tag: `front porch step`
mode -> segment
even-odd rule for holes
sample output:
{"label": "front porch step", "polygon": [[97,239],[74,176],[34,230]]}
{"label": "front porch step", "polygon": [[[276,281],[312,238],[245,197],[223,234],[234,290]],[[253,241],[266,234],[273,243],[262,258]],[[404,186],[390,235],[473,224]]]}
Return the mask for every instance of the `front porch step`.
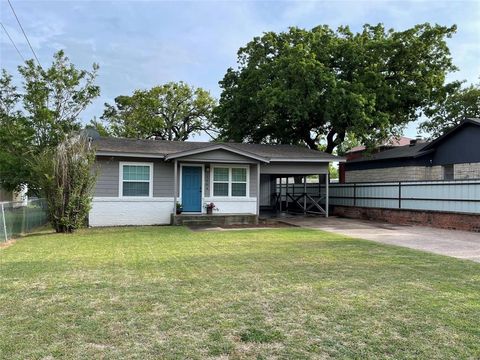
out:
{"label": "front porch step", "polygon": [[192,214],[182,214],[178,215],[172,215],[172,225],[199,226],[224,226],[233,225],[256,224],[258,223],[258,219],[257,215],[253,214],[212,214],[214,215],[200,214],[196,215]]}

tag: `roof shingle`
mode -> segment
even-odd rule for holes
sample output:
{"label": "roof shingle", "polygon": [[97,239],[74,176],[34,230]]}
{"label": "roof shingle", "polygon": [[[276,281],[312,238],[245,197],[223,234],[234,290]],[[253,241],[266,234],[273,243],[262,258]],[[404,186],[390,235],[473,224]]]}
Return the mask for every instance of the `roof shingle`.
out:
{"label": "roof shingle", "polygon": [[233,143],[229,142],[225,143],[200,142],[182,141],[150,140],[144,140],[120,138],[111,138],[101,137],[93,141],[96,150],[101,152],[143,154],[149,154],[163,156],[171,155],[177,153],[192,150],[199,150],[216,145],[221,144],[226,147],[250,153],[273,160],[278,159],[293,159],[324,160],[337,161],[342,160],[342,158],[323,152],[300,146],[290,145],[275,145],[261,144]]}

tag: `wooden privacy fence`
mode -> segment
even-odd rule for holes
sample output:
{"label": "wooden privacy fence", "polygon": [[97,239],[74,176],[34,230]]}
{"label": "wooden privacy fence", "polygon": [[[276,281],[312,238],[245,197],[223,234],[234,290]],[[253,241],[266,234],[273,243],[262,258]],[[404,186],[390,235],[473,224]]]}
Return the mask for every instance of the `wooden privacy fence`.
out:
{"label": "wooden privacy fence", "polygon": [[334,205],[364,207],[398,209],[454,212],[480,214],[480,180],[459,180],[455,181],[417,181],[399,182],[330,184],[330,204]]}

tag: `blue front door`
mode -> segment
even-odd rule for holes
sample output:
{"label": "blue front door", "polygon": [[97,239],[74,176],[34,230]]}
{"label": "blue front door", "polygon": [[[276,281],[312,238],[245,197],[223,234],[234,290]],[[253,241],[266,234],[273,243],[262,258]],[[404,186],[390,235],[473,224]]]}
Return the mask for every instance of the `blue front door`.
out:
{"label": "blue front door", "polygon": [[182,204],[184,212],[201,212],[202,180],[202,168],[197,166],[182,166]]}

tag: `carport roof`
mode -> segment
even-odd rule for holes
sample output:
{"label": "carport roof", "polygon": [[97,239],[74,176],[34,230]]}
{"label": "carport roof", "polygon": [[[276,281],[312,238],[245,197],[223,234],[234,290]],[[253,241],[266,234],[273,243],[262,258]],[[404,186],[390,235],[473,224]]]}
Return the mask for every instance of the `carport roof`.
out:
{"label": "carport roof", "polygon": [[189,155],[219,149],[241,154],[245,156],[268,162],[271,161],[300,161],[326,162],[335,161],[344,161],[344,159],[327,153],[300,146],[292,145],[272,145],[262,144],[202,142],[182,141],[150,140],[146,140],[119,138],[102,137],[92,140],[98,155],[120,156],[133,155],[162,158],[177,158],[185,154]]}

